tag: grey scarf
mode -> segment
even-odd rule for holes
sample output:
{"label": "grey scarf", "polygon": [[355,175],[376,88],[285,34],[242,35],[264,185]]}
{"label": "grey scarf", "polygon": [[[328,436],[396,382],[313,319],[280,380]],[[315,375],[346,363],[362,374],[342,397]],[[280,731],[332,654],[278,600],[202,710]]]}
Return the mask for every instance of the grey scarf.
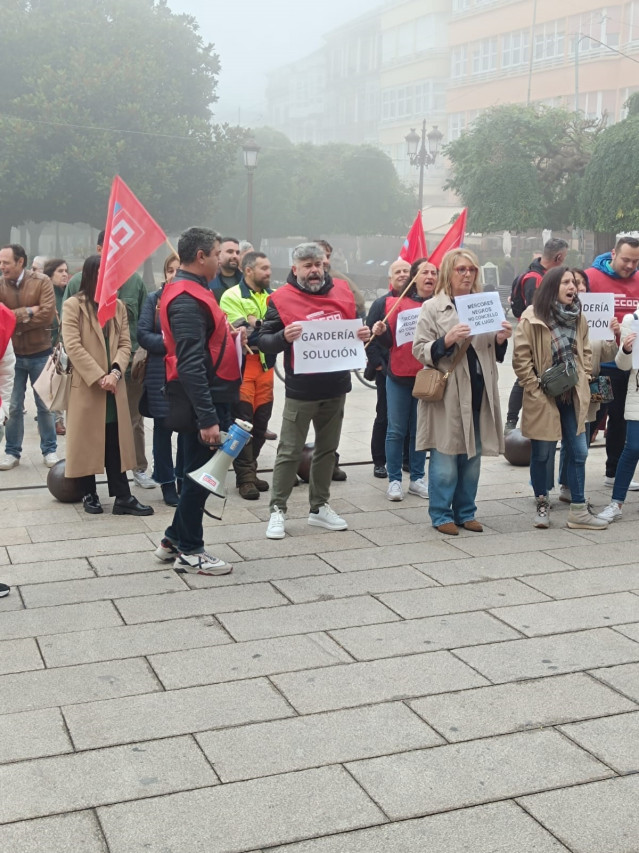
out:
{"label": "grey scarf", "polygon": [[561,363],[570,363],[575,364],[577,325],[581,312],[581,305],[577,298],[569,305],[564,305],[556,301],[551,309],[551,319],[548,326],[551,333],[552,359],[553,365]]}

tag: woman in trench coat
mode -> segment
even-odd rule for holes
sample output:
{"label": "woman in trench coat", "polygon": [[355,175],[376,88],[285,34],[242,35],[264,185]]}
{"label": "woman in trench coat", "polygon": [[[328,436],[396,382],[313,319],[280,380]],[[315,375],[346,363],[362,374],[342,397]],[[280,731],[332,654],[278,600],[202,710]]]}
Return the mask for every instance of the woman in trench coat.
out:
{"label": "woman in trench coat", "polygon": [[429,476],[429,513],[433,527],[445,534],[458,535],[460,526],[474,532],[483,532],[483,527],[476,519],[476,496],[480,471],[481,455],[497,455],[503,451],[503,442],[496,362],[503,360],[512,328],[507,321],[502,322],[502,331],[470,337],[470,326],[460,323],[455,305],[455,297],[481,291],[478,259],[470,250],[455,249],[443,257],[434,297],[423,304],[414,337],[413,354],[423,365],[445,372],[450,369],[460,346],[470,338],[468,349],[449,377],[444,397],[440,402],[419,401],[416,446],[420,451],[430,449]]}
{"label": "woman in trench coat", "polygon": [[65,475],[70,478],[82,478],[85,495],[83,501],[85,511],[94,515],[103,511],[96,489],[95,475],[106,471],[110,496],[115,497],[112,514],[152,515],[153,509],[140,503],[130,492],[126,471],[135,467],[136,461],[131,423],[123,374],[128,366],[131,348],[126,307],[117,300],[115,317],[102,329],[98,320],[95,296],[100,260],[99,254],[88,258],[84,263],[79,293],[64,301],[62,318],[62,335],[73,369],[67,416],[67,427]]}

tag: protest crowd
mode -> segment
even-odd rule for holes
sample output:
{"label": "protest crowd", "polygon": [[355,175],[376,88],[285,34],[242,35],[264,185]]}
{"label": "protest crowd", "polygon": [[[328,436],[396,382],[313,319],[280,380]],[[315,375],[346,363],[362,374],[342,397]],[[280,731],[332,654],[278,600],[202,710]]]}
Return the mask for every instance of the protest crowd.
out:
{"label": "protest crowd", "polygon": [[[181,572],[216,576],[230,573],[233,566],[206,550],[203,520],[208,496],[226,474],[213,465],[218,453],[228,452],[239,497],[250,502],[269,492],[268,540],[286,537],[287,511],[312,426],[315,437],[308,469],[309,525],[333,531],[346,531],[348,522],[330,507],[331,481],[347,477],[339,465],[339,444],[352,369],[362,368],[377,390],[376,416],[371,426],[371,476],[387,480],[386,498],[393,503],[404,500],[404,489],[423,500],[424,518],[445,537],[484,531],[475,506],[483,456],[498,456],[515,436],[530,441],[531,527],[550,528],[557,445],[560,441],[558,499],[570,504],[567,527],[599,531],[621,517],[628,490],[639,490],[633,478],[639,455],[639,360],[633,356],[639,323],[639,240],[624,236],[586,271],[566,267],[567,243],[553,238],[512,287],[512,324],[506,317],[496,294],[482,293],[479,260],[463,243],[463,229],[429,255],[410,244],[388,268],[389,290],[367,307],[356,285],[331,267],[331,245],[320,239],[295,246],[287,282],[272,290],[270,258],[250,245],[202,226],[186,229],[164,262],[162,286],[150,294],[135,268],[120,266],[110,220],[95,249],[72,279],[64,258],[30,260],[20,244],[0,248],[0,391],[5,444],[0,460],[0,473],[19,467],[25,430],[25,398],[28,380],[34,391],[43,465],[78,483],[86,513],[104,513],[95,478],[105,472],[114,515],[150,516],[154,511],[131,493],[128,474],[140,489],[158,488],[174,513],[155,554]],[[611,504],[597,513],[587,501],[585,467],[590,441],[607,420],[605,485],[612,489]],[[510,346],[516,378],[504,424],[498,394],[498,368]],[[71,364],[64,403],[48,401],[44,390],[61,357]],[[272,424],[275,363],[283,359],[285,399],[281,423]],[[260,452],[269,438],[279,441],[271,483],[257,475]],[[153,420],[152,465],[145,454],[145,417]],[[211,464],[207,489],[189,475]],[[231,437],[241,433],[250,439],[231,452]],[[65,461],[58,459],[57,437],[65,436]],[[161,232],[148,255],[164,241]]]}

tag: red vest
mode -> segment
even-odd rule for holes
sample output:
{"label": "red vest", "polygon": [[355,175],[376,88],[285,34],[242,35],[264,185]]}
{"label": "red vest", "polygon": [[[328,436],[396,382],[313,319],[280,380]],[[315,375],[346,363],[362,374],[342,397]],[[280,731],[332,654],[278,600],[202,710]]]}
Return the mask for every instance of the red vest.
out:
{"label": "red vest", "polygon": [[277,310],[281,319],[285,326],[294,322],[318,320],[356,319],[356,311],[354,298],[346,282],[339,279],[333,279],[333,287],[325,294],[313,294],[302,291],[290,284],[286,284],[275,291],[270,298]]}
{"label": "red vest", "polygon": [[212,292],[194,282],[187,280],[178,280],[165,287],[160,304],[160,319],[163,337],[167,353],[165,357],[166,375],[167,381],[178,380],[177,360],[175,343],[168,320],[168,307],[177,296],[185,292],[204,305],[211,314],[214,324],[214,329],[208,341],[208,347],[215,374],[221,380],[232,382],[240,380],[240,369],[236,352],[235,342],[231,334],[226,316],[219,306]]}
{"label": "red vest", "polygon": [[[391,373],[395,376],[414,377],[423,365],[412,355],[412,339],[398,346],[397,339],[397,332],[398,316],[402,311],[420,309],[423,303],[403,296],[399,306],[388,319],[388,324],[392,337],[392,343],[389,355],[389,365]],[[385,315],[397,303],[398,297],[390,296],[386,298]]]}
{"label": "red vest", "polygon": [[621,324],[625,315],[635,311],[639,302],[639,274],[635,273],[631,277],[624,279],[610,276],[598,268],[590,268],[586,271],[589,280],[591,293],[614,293],[614,314]]}
{"label": "red vest", "polygon": [[[9,341],[10,341],[16,326],[16,317],[14,313],[2,303],[0,303],[0,359],[4,357]],[[0,397],[0,404],[3,402]]]}

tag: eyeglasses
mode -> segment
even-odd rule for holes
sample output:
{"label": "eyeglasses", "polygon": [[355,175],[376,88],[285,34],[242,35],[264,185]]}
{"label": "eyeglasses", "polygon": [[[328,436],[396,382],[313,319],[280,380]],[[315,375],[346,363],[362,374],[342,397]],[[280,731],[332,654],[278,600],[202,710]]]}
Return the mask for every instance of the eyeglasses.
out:
{"label": "eyeglasses", "polygon": [[478,272],[477,267],[472,266],[458,266],[454,268],[455,272],[461,275],[464,275],[468,273],[475,274]]}

